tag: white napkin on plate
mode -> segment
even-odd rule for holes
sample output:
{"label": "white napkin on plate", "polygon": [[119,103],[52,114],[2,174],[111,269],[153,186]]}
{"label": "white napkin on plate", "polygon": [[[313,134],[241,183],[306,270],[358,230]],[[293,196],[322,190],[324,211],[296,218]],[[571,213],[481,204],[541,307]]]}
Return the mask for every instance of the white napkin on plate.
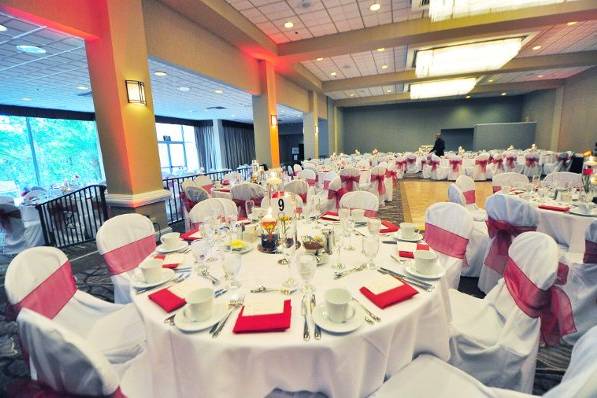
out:
{"label": "white napkin on plate", "polygon": [[243,316],[267,315],[274,314],[279,314],[284,312],[284,300],[282,297],[263,294],[257,294],[253,295],[248,295],[245,297],[244,304]]}
{"label": "white napkin on plate", "polygon": [[380,294],[403,285],[403,283],[397,279],[389,275],[385,274],[380,274],[373,277],[367,281],[364,285],[368,290],[372,293],[376,295]]}

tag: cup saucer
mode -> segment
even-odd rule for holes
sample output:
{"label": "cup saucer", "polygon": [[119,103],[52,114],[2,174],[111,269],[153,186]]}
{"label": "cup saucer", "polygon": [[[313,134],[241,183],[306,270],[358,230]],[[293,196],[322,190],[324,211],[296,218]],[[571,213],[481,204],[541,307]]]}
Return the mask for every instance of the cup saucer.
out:
{"label": "cup saucer", "polygon": [[417,271],[414,262],[408,265],[407,265],[405,269],[407,273],[420,279],[435,280],[440,279],[445,273],[445,269],[440,265],[436,262],[434,266],[433,272],[428,274],[423,274]]}
{"label": "cup saucer", "polygon": [[407,237],[403,237],[400,231],[398,231],[395,236],[399,241],[412,242],[418,242],[422,240],[423,239],[423,235],[419,233],[416,233],[411,236]]}
{"label": "cup saucer", "polygon": [[180,330],[184,332],[197,332],[209,328],[222,319],[227,314],[227,307],[226,303],[221,301],[219,302],[215,301],[213,305],[213,312],[211,317],[202,321],[194,321],[188,318],[185,311],[187,307],[185,306],[178,311],[174,317],[174,325]]}
{"label": "cup saucer", "polygon": [[144,281],[141,274],[135,274],[131,279],[131,287],[138,289],[144,289],[153,287],[158,286],[165,283],[169,281],[175,277],[175,271],[171,269],[163,268],[161,270],[161,277],[157,281],[150,283]]}
{"label": "cup saucer", "polygon": [[166,248],[163,244],[159,245],[156,249],[157,252],[162,253],[168,253],[175,252],[187,247],[188,243],[185,241],[181,240],[179,244],[175,247],[171,248]]}
{"label": "cup saucer", "polygon": [[313,312],[313,322],[323,329],[329,332],[338,334],[351,332],[359,328],[364,322],[364,318],[365,318],[363,310],[358,306],[353,303],[349,304],[354,312],[354,315],[349,319],[342,323],[333,322],[328,318],[325,304],[318,305]]}

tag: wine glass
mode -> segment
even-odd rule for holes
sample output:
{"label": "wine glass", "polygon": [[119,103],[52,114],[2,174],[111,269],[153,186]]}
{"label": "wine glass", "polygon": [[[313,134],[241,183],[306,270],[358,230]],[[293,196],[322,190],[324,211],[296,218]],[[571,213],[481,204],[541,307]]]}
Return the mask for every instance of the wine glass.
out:
{"label": "wine glass", "polygon": [[224,271],[226,280],[229,281],[228,289],[237,289],[241,287],[241,284],[237,277],[241,267],[242,262],[242,258],[240,254],[236,253],[232,253],[226,255],[224,259],[223,266]]}
{"label": "wine glass", "polygon": [[379,249],[379,238],[376,236],[367,236],[363,238],[363,250],[362,248],[363,253],[369,260],[367,264],[368,269],[374,270],[377,268],[374,262],[374,258],[377,256]]}
{"label": "wine glass", "polygon": [[344,239],[339,229],[335,229],[333,235],[333,248],[335,264],[334,267],[336,270],[340,270],[344,269],[344,265],[340,262],[341,249],[344,243]]}
{"label": "wine glass", "polygon": [[298,263],[298,272],[304,282],[303,287],[303,292],[306,294],[312,293],[313,289],[310,283],[313,278],[315,274],[317,264],[317,260],[313,255],[307,254],[303,254],[298,257],[297,265]]}
{"label": "wine glass", "polygon": [[345,241],[347,244],[346,250],[347,250],[351,251],[356,249],[352,246],[352,240],[351,238],[354,227],[354,220],[349,217],[341,221],[342,230]]}
{"label": "wine glass", "polygon": [[286,233],[283,239],[282,250],[284,256],[285,264],[288,265],[288,277],[282,284],[284,288],[291,289],[296,286],[296,282],[292,276],[291,269],[291,264],[294,258],[296,247],[295,236],[294,231],[295,225],[291,224]]}
{"label": "wine glass", "polygon": [[338,210],[338,214],[341,222],[344,220],[348,219],[350,216],[350,209],[345,208],[341,208]]}
{"label": "wine glass", "polygon": [[372,236],[376,236],[379,234],[381,227],[381,220],[378,218],[369,218],[368,221],[368,228],[369,232]]}
{"label": "wine glass", "polygon": [[255,207],[255,204],[253,200],[247,200],[245,203],[245,210],[247,218],[250,220],[252,219],[252,214]]}
{"label": "wine glass", "polygon": [[190,248],[191,246],[191,251],[198,265],[198,272],[207,271],[207,263],[206,263],[209,253],[211,249],[211,243],[206,239],[199,239],[201,240],[196,240],[191,243]]}

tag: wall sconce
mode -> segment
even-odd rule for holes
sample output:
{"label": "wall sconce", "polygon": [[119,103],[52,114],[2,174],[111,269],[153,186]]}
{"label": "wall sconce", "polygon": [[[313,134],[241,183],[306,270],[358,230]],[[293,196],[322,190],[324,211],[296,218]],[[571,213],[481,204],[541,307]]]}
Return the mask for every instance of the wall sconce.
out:
{"label": "wall sconce", "polygon": [[129,103],[133,103],[146,104],[144,89],[144,83],[140,81],[129,80],[125,80],[126,87],[128,100]]}
{"label": "wall sconce", "polygon": [[315,136],[318,136],[319,130],[318,126],[316,124],[314,131]]}
{"label": "wall sconce", "polygon": [[273,113],[270,117],[271,121],[271,126],[273,127],[277,127],[278,125],[277,115],[273,115]]}

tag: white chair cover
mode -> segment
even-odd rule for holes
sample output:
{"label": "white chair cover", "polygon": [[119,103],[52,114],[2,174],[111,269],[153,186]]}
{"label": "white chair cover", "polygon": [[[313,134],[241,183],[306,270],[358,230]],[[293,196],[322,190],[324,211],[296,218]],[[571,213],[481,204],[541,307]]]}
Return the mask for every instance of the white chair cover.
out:
{"label": "white chair cover", "polygon": [[475,166],[473,172],[473,179],[476,181],[483,181],[487,180],[487,168],[489,164],[489,153],[483,153],[475,158]]}
{"label": "white chair cover", "polygon": [[399,177],[399,172],[396,168],[395,164],[393,163],[386,168],[385,183],[385,189],[386,191],[384,199],[386,201],[393,201],[393,188]]}
{"label": "white chair cover", "polygon": [[526,232],[515,238],[509,250],[510,261],[506,268],[506,274],[483,300],[454,290],[449,291],[452,317],[450,346],[451,350],[450,363],[487,385],[525,392],[531,392],[534,379],[536,359],[540,335],[541,320],[535,311],[541,311],[548,301],[540,302],[556,280],[558,248],[554,240],[543,233],[535,232]]}
{"label": "white chair cover", "polygon": [[449,172],[449,168],[441,164],[441,158],[434,154],[432,154],[429,162],[430,170],[430,179],[435,180],[446,180]]}
{"label": "white chair cover", "polygon": [[106,221],[99,229],[96,235],[96,241],[99,252],[103,257],[110,272],[114,288],[114,303],[128,303],[132,302],[130,295],[130,282],[133,272],[144,259],[156,249],[155,229],[150,219],[140,214],[132,213],[116,216]]}
{"label": "white chair cover", "polygon": [[518,165],[518,156],[516,151],[507,151],[503,153],[504,171],[505,172],[521,173],[523,165]]}
{"label": "white chair cover", "polygon": [[190,226],[190,220],[188,214],[192,207],[198,203],[211,197],[210,196],[211,189],[208,184],[206,187],[210,189],[209,191],[205,188],[189,184],[185,187],[183,182],[183,191],[180,195],[182,200],[183,208],[183,216],[185,224],[185,229],[189,230]]}
{"label": "white chair cover", "polygon": [[257,184],[253,183],[245,182],[231,187],[231,193],[232,199],[235,203],[240,209],[239,217],[245,217],[246,215],[245,205],[247,200],[252,200],[256,203],[260,203],[263,198],[266,194],[265,189],[261,186]]}
{"label": "white chair cover", "polygon": [[10,255],[15,255],[29,247],[39,246],[45,244],[40,221],[24,221],[20,209],[14,205],[13,198],[9,197],[0,197],[0,229],[4,234],[4,243],[0,248],[0,254]]}
{"label": "white chair cover", "polygon": [[142,351],[145,339],[144,328],[135,307],[131,304],[126,305],[107,303],[77,289],[69,260],[61,250],[51,247],[37,247],[23,251],[12,260],[6,272],[5,287],[8,301],[15,311],[27,308],[55,321],[60,325],[83,338],[102,352],[111,363],[123,363],[129,361]]}
{"label": "white chair cover", "polygon": [[357,168],[351,167],[347,167],[339,171],[342,187],[348,192],[349,192],[359,189],[360,177],[360,172]]}
{"label": "white chair cover", "polygon": [[214,198],[218,201],[219,201],[222,206],[223,210],[223,215],[224,217],[231,216],[239,216],[240,212],[235,202],[229,199],[225,198]]}
{"label": "white chair cover", "polygon": [[223,203],[216,198],[210,198],[195,205],[189,213],[189,216],[192,224],[197,224],[205,221],[211,217],[224,217],[226,214]]}
{"label": "white chair cover", "polygon": [[506,172],[494,176],[492,179],[492,188],[494,193],[495,193],[501,190],[503,186],[509,186],[513,188],[524,188],[529,182],[528,178],[520,173],[512,172]]}
{"label": "white chair cover", "polygon": [[293,193],[299,196],[305,204],[307,199],[307,194],[309,187],[305,180],[294,180],[285,184],[284,191]]}
{"label": "white chair cover", "polygon": [[305,168],[305,169],[299,172],[298,177],[298,178],[306,181],[309,186],[315,186],[317,182],[317,176],[316,172],[312,169]]}
{"label": "white chair cover", "polygon": [[563,340],[569,344],[574,345],[579,338],[590,329],[597,325],[597,220],[591,223],[585,234],[585,250],[582,261],[577,262],[568,260],[565,256],[560,259],[560,266],[554,294],[566,295],[571,306],[572,322],[568,319],[559,320],[560,331],[563,335]]}
{"label": "white chair cover", "polygon": [[378,166],[371,168],[370,175],[370,184],[367,190],[377,196],[380,205],[383,205],[385,197],[386,191],[386,185],[385,180],[386,168]]}
{"label": "white chair cover", "polygon": [[[395,162],[397,173],[397,178],[400,179],[404,178],[404,174],[406,173],[407,167],[407,162],[406,157],[402,156],[398,156]],[[415,159],[416,161],[416,156]]]}
{"label": "white chair cover", "polygon": [[458,288],[459,281],[464,259],[472,230],[472,217],[468,211],[463,207],[454,203],[443,202],[434,204],[427,209],[425,215],[425,240],[432,250],[438,254],[438,262],[446,271],[444,278],[448,287],[454,288]]}
{"label": "white chair cover", "polygon": [[340,177],[337,177],[331,181],[328,187],[327,193],[327,197],[324,197],[322,202],[324,203],[322,210],[325,211],[333,211],[338,209],[341,198],[346,192],[342,185]]}
{"label": "white chair cover", "polygon": [[488,293],[502,276],[504,267],[507,260],[507,249],[509,246],[512,238],[523,232],[535,230],[537,226],[539,218],[538,210],[532,206],[526,201],[513,196],[500,194],[496,194],[489,197],[486,202],[486,209],[488,217],[488,232],[491,238],[486,251],[482,268],[479,277],[478,286],[483,292]]}
{"label": "white chair cover", "polygon": [[298,176],[299,172],[302,170],[302,166],[298,164],[294,164],[293,168],[294,174],[294,176]]}
{"label": "white chair cover", "polygon": [[489,177],[493,178],[493,176],[500,174],[505,172],[504,167],[504,161],[503,154],[498,152],[496,152],[491,155],[493,158],[490,163],[488,167],[488,179]]}
{"label": "white chair cover", "polygon": [[407,153],[405,154],[406,164],[406,173],[411,174],[415,174],[421,171],[421,164],[417,157],[417,155],[413,153]]}
{"label": "white chair cover", "polygon": [[358,209],[362,209],[369,212],[370,215],[376,214],[379,208],[379,204],[377,196],[369,192],[363,191],[355,191],[344,194],[340,200],[340,208]]}
{"label": "white chair cover", "polygon": [[578,188],[582,187],[582,178],[580,174],[564,171],[557,171],[547,175],[543,181],[543,185],[554,187],[563,187]]}
{"label": "white chair cover", "polygon": [[463,194],[465,198],[465,206],[471,213],[476,221],[485,221],[487,215],[485,211],[477,206],[476,201],[476,186],[474,181],[471,177],[464,175],[460,175],[456,180],[455,184],[461,189]]}
{"label": "white chair cover", "polygon": [[532,177],[536,175],[541,175],[541,167],[539,163],[540,158],[538,152],[531,152],[526,154],[525,155],[525,164],[523,168],[523,174],[528,177]]}
{"label": "white chair cover", "polygon": [[447,179],[451,181],[455,181],[459,176],[464,175],[463,161],[461,156],[452,155],[448,160],[448,174]]}
{"label": "white chair cover", "polygon": [[239,172],[233,171],[224,175],[222,179],[222,182],[225,183],[240,182],[242,181],[242,176]]}
{"label": "white chair cover", "polygon": [[425,179],[427,179],[431,178],[431,173],[432,169],[431,162],[431,154],[428,154],[425,158],[421,158],[420,160],[421,164],[421,170],[422,172],[421,177]]}
{"label": "white chair cover", "polygon": [[552,162],[546,162],[543,166],[543,170],[544,174],[548,175],[554,172],[562,171],[566,171],[569,169],[570,163],[573,153],[571,152],[562,152],[557,154]]}

